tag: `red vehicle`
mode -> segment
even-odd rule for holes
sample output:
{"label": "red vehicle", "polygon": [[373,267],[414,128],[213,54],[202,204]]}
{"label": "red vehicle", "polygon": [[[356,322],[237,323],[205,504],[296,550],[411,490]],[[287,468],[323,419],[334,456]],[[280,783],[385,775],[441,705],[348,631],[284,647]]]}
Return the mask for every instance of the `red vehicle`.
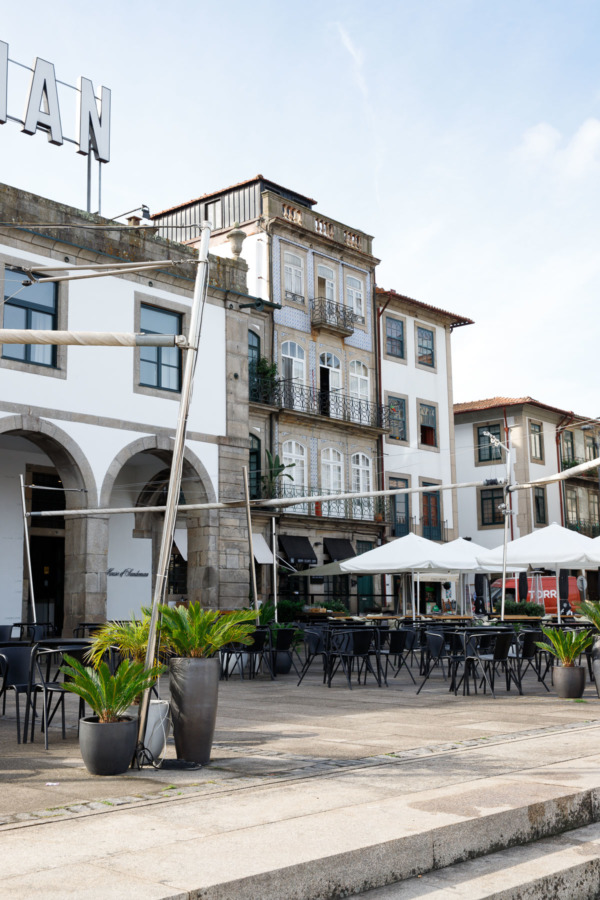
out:
{"label": "red vehicle", "polygon": [[[552,575],[529,575],[528,580],[528,591],[527,602],[537,603],[544,606],[547,614],[557,615],[557,607],[556,577]],[[571,614],[581,602],[581,596],[577,584],[577,579],[573,576],[568,576],[568,601],[563,601],[561,608],[561,615]],[[518,579],[512,578],[506,578],[506,599],[513,601],[518,600]],[[501,597],[502,582],[500,578],[491,584],[491,598],[495,606],[499,605]],[[567,602],[571,609],[566,609]]]}

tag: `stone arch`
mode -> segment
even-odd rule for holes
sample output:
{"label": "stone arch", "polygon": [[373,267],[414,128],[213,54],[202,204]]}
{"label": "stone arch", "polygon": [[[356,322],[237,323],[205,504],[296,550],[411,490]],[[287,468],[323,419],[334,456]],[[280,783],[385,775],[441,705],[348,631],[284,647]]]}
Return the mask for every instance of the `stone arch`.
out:
{"label": "stone arch", "polygon": [[[218,532],[218,514],[215,509],[184,512],[188,539],[188,599],[201,601],[204,605],[217,606],[219,590],[217,540]],[[172,460],[173,442],[169,437],[149,435],[130,443],[115,456],[107,469],[100,492],[101,508],[112,508],[113,489],[117,486],[120,473],[134,457],[145,454],[151,455],[169,468]],[[186,446],[183,461],[184,494],[186,503],[216,502],[216,493],[209,475],[204,465],[194,452]],[[139,504],[140,514],[136,513],[135,537],[152,537],[153,574],[156,570],[157,544],[160,538],[162,513],[142,513],[143,505],[154,505],[151,499],[156,480],[152,478],[141,488],[135,505]]]}
{"label": "stone arch", "polygon": [[[105,616],[107,527],[104,517],[87,517],[65,518],[63,617],[63,633],[69,635],[80,621],[102,620]],[[23,438],[39,448],[53,463],[65,488],[65,509],[93,509],[97,507],[97,490],[92,468],[80,447],[68,433],[53,423],[35,416],[17,414],[0,418],[0,434]]]}

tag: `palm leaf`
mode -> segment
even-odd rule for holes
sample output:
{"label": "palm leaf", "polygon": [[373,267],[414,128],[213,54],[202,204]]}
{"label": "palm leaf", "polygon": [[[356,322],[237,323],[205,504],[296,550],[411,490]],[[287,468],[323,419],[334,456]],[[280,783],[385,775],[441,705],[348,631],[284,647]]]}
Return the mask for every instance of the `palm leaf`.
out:
{"label": "palm leaf", "polygon": [[106,662],[101,661],[97,668],[87,667],[66,653],[64,657],[66,665],[61,666],[60,670],[65,676],[64,688],[82,698],[98,716],[101,722],[113,722],[118,720],[132,704],[138,695],[153,685],[157,679],[165,670],[165,666],[157,666],[145,671],[143,663],[124,660],[113,676]]}
{"label": "palm leaf", "polygon": [[593,636],[587,631],[576,632],[557,628],[550,628],[542,627],[542,631],[550,643],[536,642],[537,646],[541,649],[551,653],[557,657],[565,667],[573,667],[574,661],[592,644]]}
{"label": "palm leaf", "polygon": [[248,644],[252,643],[252,635],[256,627],[255,623],[256,613],[251,610],[241,610],[225,613],[219,610],[203,610],[199,603],[192,603],[187,607],[183,606],[175,607],[161,606],[162,630],[165,642],[175,655],[185,657],[205,658],[214,656],[224,644],[233,642]]}

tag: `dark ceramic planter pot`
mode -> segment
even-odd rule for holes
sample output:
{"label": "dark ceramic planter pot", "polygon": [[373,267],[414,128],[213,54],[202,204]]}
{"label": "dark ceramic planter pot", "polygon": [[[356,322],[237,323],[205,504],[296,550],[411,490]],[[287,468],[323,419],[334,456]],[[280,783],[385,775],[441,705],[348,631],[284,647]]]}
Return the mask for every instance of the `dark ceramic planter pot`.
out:
{"label": "dark ceramic planter pot", "polygon": [[127,716],[115,723],[100,723],[97,716],[83,717],[79,725],[79,738],[81,754],[85,765],[90,774],[101,776],[109,776],[122,774],[128,770],[133,758],[137,741],[137,719]]}
{"label": "dark ceramic planter pot", "polygon": [[582,697],[584,691],[586,680],[586,670],[584,666],[571,666],[573,667],[553,666],[553,685],[557,692],[559,698],[566,699],[578,699]]}
{"label": "dark ceramic planter pot", "polygon": [[171,715],[177,758],[205,765],[209,764],[216,719],[220,665],[220,659],[172,658],[169,663],[169,671],[171,698]]}

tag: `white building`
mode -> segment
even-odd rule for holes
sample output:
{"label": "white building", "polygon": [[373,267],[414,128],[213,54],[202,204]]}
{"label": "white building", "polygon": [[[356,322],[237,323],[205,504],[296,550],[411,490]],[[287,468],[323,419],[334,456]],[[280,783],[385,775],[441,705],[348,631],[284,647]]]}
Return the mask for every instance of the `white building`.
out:
{"label": "white building", "polygon": [[[511,481],[523,483],[553,475],[587,459],[596,458],[598,445],[598,422],[548,405],[528,397],[518,398],[495,397],[490,399],[455,404],[456,462],[458,481],[465,482],[486,480],[502,482],[506,477],[505,452],[491,443],[487,432],[510,446]],[[597,471],[593,470],[581,476],[570,478],[560,484],[541,485],[526,490],[511,492],[510,538],[518,538],[554,521],[594,537],[599,530]],[[500,483],[462,490],[458,493],[460,534],[488,547],[498,546],[502,540],[504,521],[499,505],[502,501],[503,490]]]}
{"label": "white building", "polygon": [[[179,401],[181,352],[174,348],[60,347],[4,344],[0,353],[0,564],[2,575],[1,623],[8,624],[28,618],[28,585],[19,475],[25,479],[28,510],[140,507],[140,513],[86,517],[32,517],[30,540],[38,620],[49,620],[68,635],[78,622],[128,617],[150,601],[162,516],[143,512],[143,507],[164,502]],[[196,269],[196,251],[157,237],[152,230],[107,228],[111,222],[0,184],[0,221],[28,224],[0,227],[1,327],[134,332],[186,333]],[[246,265],[241,261],[213,260],[187,439],[182,490],[187,503],[242,497],[242,467],[248,459],[247,382],[245,377],[247,314],[227,302],[227,291],[246,294]],[[178,550],[173,554],[170,590],[212,606],[240,606],[248,601],[248,561],[245,522],[239,510],[182,514],[178,522]],[[78,281],[23,286],[27,271],[46,266],[178,259],[176,268]]]}

